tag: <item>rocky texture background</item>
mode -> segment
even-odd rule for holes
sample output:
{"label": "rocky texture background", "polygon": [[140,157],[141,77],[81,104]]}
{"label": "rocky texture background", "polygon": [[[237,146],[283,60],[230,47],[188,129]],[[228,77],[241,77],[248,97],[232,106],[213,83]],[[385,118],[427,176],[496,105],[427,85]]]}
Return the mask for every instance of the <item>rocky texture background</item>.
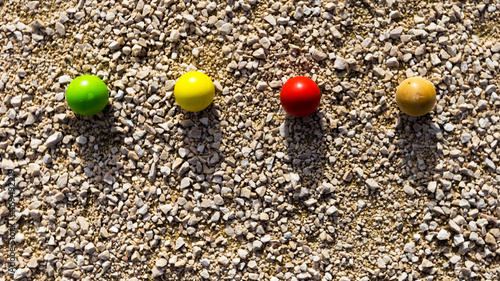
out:
{"label": "rocky texture background", "polygon": [[[496,1],[303,1],[230,0],[209,2],[192,0],[26,1],[0,0],[0,147],[2,183],[6,182],[8,169],[17,171],[16,248],[16,273],[8,274],[7,190],[0,193],[1,280],[149,280],[157,277],[163,280],[498,280],[499,270],[500,99],[498,95],[500,50],[499,33],[500,4]],[[70,80],[84,73],[99,76],[108,84],[112,98],[104,112],[94,117],[77,116],[69,110],[63,94]],[[279,89],[290,76],[306,75],[319,83],[323,95],[319,112],[301,119],[289,117],[280,109]],[[176,105],[172,93],[176,78],[190,70],[204,71],[215,81],[217,92],[213,105],[201,113],[186,113]],[[410,76],[424,76],[435,84],[439,100],[434,110],[422,118],[411,118],[399,112],[393,96],[399,83]]]}

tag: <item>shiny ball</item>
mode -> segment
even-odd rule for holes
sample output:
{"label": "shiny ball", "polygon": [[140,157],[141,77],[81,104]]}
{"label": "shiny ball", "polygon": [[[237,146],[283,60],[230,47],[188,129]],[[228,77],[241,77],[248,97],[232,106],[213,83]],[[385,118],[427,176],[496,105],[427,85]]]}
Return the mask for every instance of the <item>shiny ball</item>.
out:
{"label": "shiny ball", "polygon": [[208,107],[213,101],[215,94],[215,88],[211,79],[205,74],[195,71],[188,72],[181,76],[177,81],[174,88],[174,94],[176,101],[180,107],[187,111],[194,112],[200,111]]}
{"label": "shiny ball", "polygon": [[99,113],[104,109],[108,102],[109,96],[109,92],[105,83],[98,77],[90,75],[83,75],[74,79],[68,86],[66,90],[66,101],[71,109],[78,114],[86,116],[94,115]]}
{"label": "shiny ball", "polygon": [[281,103],[285,111],[291,115],[298,117],[304,117],[310,115],[316,111],[320,103],[321,93],[318,85],[314,81],[309,78],[301,76],[297,76],[290,79],[283,85],[280,96]]}

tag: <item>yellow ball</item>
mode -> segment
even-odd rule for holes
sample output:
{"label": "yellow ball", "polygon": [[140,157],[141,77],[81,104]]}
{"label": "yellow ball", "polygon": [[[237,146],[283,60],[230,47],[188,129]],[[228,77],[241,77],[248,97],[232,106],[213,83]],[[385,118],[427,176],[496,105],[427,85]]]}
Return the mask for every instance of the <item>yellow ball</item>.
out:
{"label": "yellow ball", "polygon": [[215,88],[211,79],[206,75],[200,72],[193,71],[183,74],[178,80],[175,85],[174,94],[176,101],[184,110],[192,112],[198,112],[208,107],[213,101],[215,94]]}
{"label": "yellow ball", "polygon": [[433,84],[429,81],[421,77],[413,77],[405,80],[400,84],[397,90],[396,95],[396,100],[398,105],[401,110],[408,115],[418,117],[426,114],[431,111],[435,104],[436,100],[436,92]]}

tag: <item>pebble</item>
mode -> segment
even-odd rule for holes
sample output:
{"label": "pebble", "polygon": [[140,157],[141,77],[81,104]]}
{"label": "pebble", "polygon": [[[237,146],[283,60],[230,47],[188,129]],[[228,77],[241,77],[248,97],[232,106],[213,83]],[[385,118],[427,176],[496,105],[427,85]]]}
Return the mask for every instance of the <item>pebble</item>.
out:
{"label": "pebble", "polygon": [[204,268],[200,274],[201,277],[205,279],[210,279],[210,275],[208,271],[205,269]]}
{"label": "pebble", "polygon": [[264,49],[262,48],[260,48],[258,49],[252,53],[253,57],[260,59],[266,59],[266,55]]}
{"label": "pebble", "polygon": [[375,67],[373,70],[376,75],[380,77],[384,77],[386,72],[385,71],[384,69],[379,67]]}
{"label": "pebble", "polygon": [[175,42],[179,41],[180,39],[180,32],[177,30],[175,29],[170,32],[170,36],[169,37],[170,41]]}
{"label": "pebble", "polygon": [[158,260],[157,258],[155,265],[160,268],[167,266],[168,262],[167,260],[163,258],[159,258]]}
{"label": "pebble", "polygon": [[450,237],[450,235],[447,230],[441,229],[437,235],[437,239],[440,240],[448,240]]}
{"label": "pebble", "polygon": [[148,70],[144,70],[142,71],[137,72],[136,76],[138,79],[142,79],[141,80],[146,78],[147,76],[148,78],[149,72]]}
{"label": "pebble", "polygon": [[35,268],[38,267],[38,262],[36,258],[31,258],[27,264],[27,267],[31,268]]}
{"label": "pebble", "polygon": [[400,12],[398,11],[391,11],[389,15],[390,18],[393,19],[397,19],[401,17]]}
{"label": "pebble", "polygon": [[14,241],[17,243],[22,243],[24,240],[24,234],[20,233],[16,233],[14,237]]}
{"label": "pebble", "polygon": [[457,255],[453,255],[449,260],[450,263],[454,264],[458,263],[461,259],[461,257]]}
{"label": "pebble", "polygon": [[182,189],[184,189],[189,187],[190,185],[191,187],[191,179],[189,178],[184,178],[181,180],[180,187]]}
{"label": "pebble", "polygon": [[72,79],[69,75],[62,75],[64,76],[60,76],[59,79],[59,83],[64,84],[69,83],[73,80]]}
{"label": "pebble", "polygon": [[462,232],[460,227],[454,220],[450,220],[449,223],[450,229],[455,232],[457,233],[461,233]]}
{"label": "pebble", "polygon": [[427,259],[425,257],[422,261],[421,266],[422,268],[427,269],[434,267],[435,264]]}
{"label": "pebble", "polygon": [[20,68],[19,70],[18,68],[17,75],[21,78],[22,78],[26,77],[27,73],[26,72],[24,69]]}
{"label": "pebble", "polygon": [[358,203],[358,208],[361,209],[365,208],[366,206],[366,202],[362,200],[359,200]]}
{"label": "pebble", "polygon": [[205,267],[209,267],[211,262],[210,261],[210,260],[205,258],[200,260],[200,264]]}
{"label": "pebble", "polygon": [[133,45],[131,49],[131,55],[134,56],[142,56],[143,52],[143,47],[139,45],[135,44],[137,45]]}
{"label": "pebble", "polygon": [[279,88],[283,85],[282,81],[278,81],[274,80],[269,83],[271,84],[269,84],[271,88],[275,89]]}
{"label": "pebble", "polygon": [[31,276],[31,270],[28,268],[18,268],[14,273],[14,277],[13,275],[14,280],[17,280],[29,277]]}
{"label": "pebble", "polygon": [[477,107],[479,110],[483,110],[487,109],[488,102],[485,100],[479,100],[477,106]]}
{"label": "pebble", "polygon": [[110,11],[109,10],[106,14],[106,21],[111,21],[116,18],[114,17],[116,16],[114,12]]}
{"label": "pebble", "polygon": [[13,107],[17,108],[21,106],[22,102],[22,96],[20,95],[13,97],[10,102]]}
{"label": "pebble", "polygon": [[393,57],[388,59],[386,64],[387,64],[388,67],[395,67],[395,68],[399,67],[399,63],[397,59],[398,58]]}
{"label": "pebble", "polygon": [[416,249],[415,246],[415,242],[411,241],[413,242],[409,242],[404,245],[404,252],[409,253],[415,253]]}
{"label": "pebble", "polygon": [[453,242],[455,246],[461,246],[464,242],[465,241],[463,235],[459,234],[453,236]]}
{"label": "pebble", "polygon": [[49,147],[53,147],[57,145],[63,138],[63,134],[61,132],[57,132],[48,137],[45,143],[46,146]]}
{"label": "pebble", "polygon": [[370,46],[372,42],[372,38],[368,37],[364,39],[361,44],[362,47],[366,48],[370,47]]}
{"label": "pebble", "polygon": [[37,9],[39,6],[39,1],[29,1],[27,4],[28,9],[33,10]]}
{"label": "pebble", "polygon": [[264,17],[265,22],[266,21],[273,26],[276,26],[276,20],[272,15],[268,15]]}
{"label": "pebble", "polygon": [[441,61],[438,56],[434,53],[432,53],[431,56],[431,62],[433,65],[437,65],[441,63]]}
{"label": "pebble", "polygon": [[185,243],[182,237],[180,237],[176,240],[175,245],[175,250],[177,251],[182,248],[185,244]]}
{"label": "pebble", "polygon": [[242,259],[246,259],[248,255],[248,251],[247,251],[243,249],[239,249],[238,252],[238,256]]}
{"label": "pebble", "polygon": [[415,194],[415,190],[410,186],[409,185],[405,185],[403,189],[404,191],[407,195],[412,196]]}
{"label": "pebble", "polygon": [[332,207],[328,208],[327,213],[326,211],[327,215],[332,215],[337,213],[338,211],[338,209],[334,206],[330,206]]}
{"label": "pebble", "polygon": [[231,23],[224,23],[219,29],[220,34],[223,35],[228,35],[232,32],[233,26]]}
{"label": "pebble", "polygon": [[60,22],[58,22],[60,21],[56,22],[54,28],[55,28],[55,32],[61,37],[65,35],[66,31],[66,29],[64,25]]}
{"label": "pebble", "polygon": [[219,195],[215,195],[214,199],[214,203],[217,205],[223,205],[224,203],[224,199]]}
{"label": "pebble", "polygon": [[74,140],[79,144],[84,145],[86,144],[88,140],[87,137],[83,136],[79,136]]}
{"label": "pebble", "polygon": [[316,61],[321,61],[326,59],[328,56],[327,54],[317,49],[313,49],[313,51],[311,52],[313,59],[318,60]]}
{"label": "pebble", "polygon": [[84,247],[85,253],[90,253],[90,254],[94,253],[96,249],[94,244],[91,242],[89,243]]}
{"label": "pebble", "polygon": [[485,166],[493,170],[496,170],[496,166],[493,161],[487,158],[484,161]]}
{"label": "pebble", "polygon": [[226,267],[229,265],[229,261],[227,257],[225,256],[221,256],[223,257],[220,257],[217,261],[221,266]]}
{"label": "pebble", "polygon": [[85,17],[85,13],[83,12],[78,12],[74,14],[75,21],[76,20],[78,21]]}
{"label": "pebble", "polygon": [[267,89],[268,85],[267,83],[263,81],[259,81],[257,84],[256,89],[259,91],[263,91]]}
{"label": "pebble", "polygon": [[468,133],[463,133],[461,136],[461,142],[464,143],[468,143],[472,138],[472,136]]}
{"label": "pebble", "polygon": [[347,66],[346,63],[346,61],[342,58],[337,57],[334,63],[334,68],[338,70],[345,70]]}
{"label": "pebble", "polygon": [[399,26],[401,27],[398,27],[394,29],[390,32],[390,37],[393,39],[398,39],[401,35],[403,31],[403,27]]}
{"label": "pebble", "polygon": [[366,183],[370,189],[375,189],[379,188],[379,187],[378,183],[374,180],[373,179],[370,179],[366,180]]}
{"label": "pebble", "polygon": [[455,126],[449,123],[446,123],[443,128],[444,128],[444,130],[448,132],[452,132],[455,128]]}
{"label": "pebble", "polygon": [[302,7],[300,6],[298,6],[295,11],[293,17],[295,18],[293,19],[299,20],[304,16],[304,12]]}
{"label": "pebble", "polygon": [[330,31],[334,38],[338,39],[342,39],[342,33],[341,33],[334,27],[333,26],[330,30]]}

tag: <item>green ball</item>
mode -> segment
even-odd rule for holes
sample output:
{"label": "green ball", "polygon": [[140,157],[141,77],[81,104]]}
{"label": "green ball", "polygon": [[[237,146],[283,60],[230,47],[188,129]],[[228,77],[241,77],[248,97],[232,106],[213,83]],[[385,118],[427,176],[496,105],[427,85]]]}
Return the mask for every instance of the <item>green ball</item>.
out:
{"label": "green ball", "polygon": [[88,116],[97,114],[103,110],[108,103],[109,93],[106,84],[98,77],[90,75],[83,75],[74,79],[68,86],[66,92],[66,100],[70,108],[75,112],[81,115]]}

